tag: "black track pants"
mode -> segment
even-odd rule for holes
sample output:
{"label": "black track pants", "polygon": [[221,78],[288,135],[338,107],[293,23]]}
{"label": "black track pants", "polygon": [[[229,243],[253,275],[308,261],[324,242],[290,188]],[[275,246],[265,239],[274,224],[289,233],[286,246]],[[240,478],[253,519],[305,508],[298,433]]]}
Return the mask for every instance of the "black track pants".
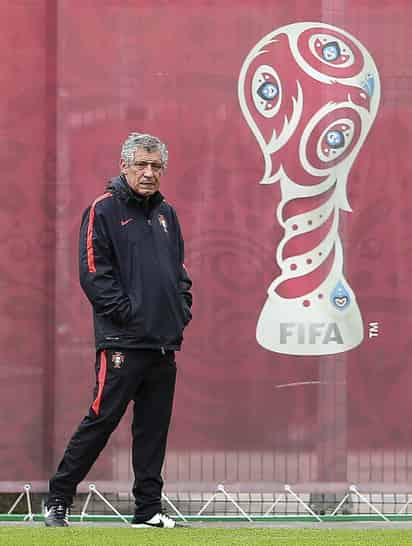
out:
{"label": "black track pants", "polygon": [[143,520],[150,517],[161,509],[161,492],[163,484],[161,473],[165,452],[168,431],[172,410],[176,373],[176,368],[173,351],[168,351],[164,354],[156,350],[107,350],[98,351],[96,362],[96,374],[97,380],[94,395],[94,401],[87,416],[83,419],[68,445],[56,473],[50,480],[49,503],[55,498],[62,498],[71,505],[78,484],[84,479],[122,417],[130,401],[134,401],[132,432],[133,437],[132,458],[135,480],[133,488],[136,504],[136,516]]}

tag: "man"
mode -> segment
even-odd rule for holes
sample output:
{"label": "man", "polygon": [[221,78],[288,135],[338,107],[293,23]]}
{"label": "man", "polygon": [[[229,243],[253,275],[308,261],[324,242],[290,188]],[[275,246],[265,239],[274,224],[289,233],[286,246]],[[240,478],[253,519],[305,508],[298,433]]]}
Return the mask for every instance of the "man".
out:
{"label": "man", "polygon": [[175,351],[180,349],[183,329],[191,319],[191,281],[183,263],[183,241],[176,213],[159,192],[160,180],[167,166],[168,153],[166,145],[157,138],[147,134],[131,133],[123,144],[120,163],[121,174],[110,181],[105,194],[97,198],[84,213],[80,231],[80,279],[81,285],[93,307],[96,348],[96,384],[93,402],[88,413],[71,439],[55,474],[50,481],[50,491],[46,506],[45,524],[52,527],[68,525],[68,508],[72,503],[78,484],[84,479],[122,417],[130,401],[134,401],[132,460],[135,479],[133,489],[136,507],[132,525],[136,527],[175,527],[175,521],[161,512],[162,479],[161,474],[172,407],[176,374]]}

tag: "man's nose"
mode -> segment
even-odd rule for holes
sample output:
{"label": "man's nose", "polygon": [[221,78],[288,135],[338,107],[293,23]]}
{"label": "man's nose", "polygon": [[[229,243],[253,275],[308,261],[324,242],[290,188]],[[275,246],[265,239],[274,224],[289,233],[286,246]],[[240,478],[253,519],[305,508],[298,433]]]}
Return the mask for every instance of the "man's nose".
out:
{"label": "man's nose", "polygon": [[149,162],[145,167],[143,172],[144,172],[145,176],[146,175],[152,176],[153,175],[153,171],[152,166]]}

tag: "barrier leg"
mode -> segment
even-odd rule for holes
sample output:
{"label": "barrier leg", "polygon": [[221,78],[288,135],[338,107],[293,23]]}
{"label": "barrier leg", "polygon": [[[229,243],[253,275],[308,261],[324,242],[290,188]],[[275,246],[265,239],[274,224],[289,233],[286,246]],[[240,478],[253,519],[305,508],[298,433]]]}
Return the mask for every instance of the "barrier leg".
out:
{"label": "barrier leg", "polygon": [[346,495],[344,497],[332,513],[331,516],[335,516],[338,512],[340,509],[344,504],[349,497],[349,493],[346,493]]}
{"label": "barrier leg", "polygon": [[[273,510],[280,501],[282,495],[280,495],[265,513],[264,516],[268,516]],[[286,497],[284,494],[285,499],[286,501]]]}
{"label": "barrier leg", "polygon": [[412,499],[409,499],[409,495],[408,494],[407,499],[408,499],[406,503],[400,510],[398,513],[398,515],[399,515],[405,512],[407,508],[412,501]]}
{"label": "barrier leg", "polygon": [[364,502],[376,513],[384,520],[388,522],[390,521],[387,517],[378,510],[373,504],[369,502],[367,498],[360,494],[355,485],[351,485],[349,489],[355,494]]}
{"label": "barrier leg", "polygon": [[286,492],[290,494],[314,517],[320,522],[322,522],[322,520],[305,502],[295,493],[293,491],[289,485],[284,485],[284,488]]}
{"label": "barrier leg", "polygon": [[200,516],[206,509],[219,493],[221,493],[236,507],[247,520],[251,522],[253,521],[250,516],[246,514],[246,513],[232,497],[226,491],[223,485],[224,484],[218,484],[216,492],[211,497],[201,509],[198,513],[197,515]]}
{"label": "barrier leg", "polygon": [[172,508],[175,512],[181,519],[187,523],[187,520],[183,515],[172,502],[164,493],[162,493],[162,497]]}
{"label": "barrier leg", "polygon": [[90,484],[89,487],[89,493],[82,511],[81,517],[81,521],[83,521],[84,516],[87,515],[86,512],[87,507],[91,498],[92,494],[96,494],[114,513],[128,525],[130,525],[129,521],[121,514],[120,514],[114,506],[98,491],[95,485],[96,484]]}
{"label": "barrier leg", "polygon": [[26,496],[27,508],[27,513],[24,518],[24,521],[28,520],[33,522],[34,518],[32,511],[31,496],[30,497],[31,485],[29,484],[25,484],[23,490],[19,495],[11,507],[8,512],[8,514],[12,514],[19,503],[23,497],[24,496]]}

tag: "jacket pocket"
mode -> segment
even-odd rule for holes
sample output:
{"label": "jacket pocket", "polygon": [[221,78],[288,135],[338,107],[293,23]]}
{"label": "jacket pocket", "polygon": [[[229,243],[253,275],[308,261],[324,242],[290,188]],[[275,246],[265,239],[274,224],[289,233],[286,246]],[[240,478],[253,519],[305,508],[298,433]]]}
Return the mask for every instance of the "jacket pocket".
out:
{"label": "jacket pocket", "polygon": [[142,309],[143,302],[142,301],[142,284],[141,271],[139,263],[138,246],[134,241],[129,241],[129,259],[127,280],[127,284],[126,288],[128,297],[130,302],[130,312],[129,319],[125,325],[127,327],[138,324],[143,322]]}
{"label": "jacket pocket", "polygon": [[[141,324],[143,322],[142,309],[141,311],[142,305],[141,299],[135,290],[133,293],[129,293],[128,297],[130,301],[131,309],[129,321],[126,323],[126,327],[137,324]],[[139,301],[136,299],[139,298]]]}

